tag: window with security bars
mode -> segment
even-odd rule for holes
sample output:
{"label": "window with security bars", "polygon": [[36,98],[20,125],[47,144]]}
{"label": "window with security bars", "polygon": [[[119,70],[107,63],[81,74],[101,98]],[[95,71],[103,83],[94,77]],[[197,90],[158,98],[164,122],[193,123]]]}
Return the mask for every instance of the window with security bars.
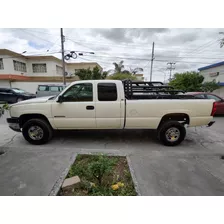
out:
{"label": "window with security bars", "polygon": [[41,64],[32,64],[33,73],[47,73],[47,67],[45,63]]}
{"label": "window with security bars", "polygon": [[13,60],[14,70],[17,71],[23,72],[27,72],[26,65],[25,63],[19,61]]}
{"label": "window with security bars", "polygon": [[0,70],[3,70],[4,69],[3,60],[4,59],[0,58]]}
{"label": "window with security bars", "polygon": [[57,74],[58,74],[62,75],[63,73],[63,68],[60,66],[56,65],[56,70]]}

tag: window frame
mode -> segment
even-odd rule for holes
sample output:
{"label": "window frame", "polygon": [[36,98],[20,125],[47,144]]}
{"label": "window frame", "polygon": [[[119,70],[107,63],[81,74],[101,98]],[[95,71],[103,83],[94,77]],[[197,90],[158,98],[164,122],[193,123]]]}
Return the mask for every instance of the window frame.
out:
{"label": "window frame", "polygon": [[[100,102],[114,102],[118,101],[118,89],[116,83],[110,82],[100,82],[98,83],[97,84],[97,100]],[[116,100],[100,100],[99,95],[99,85],[109,85],[107,84],[115,86],[116,92]]]}
{"label": "window frame", "polygon": [[[32,72],[35,73],[47,73],[47,67],[47,63],[32,63]],[[45,69],[45,71],[39,71],[41,70],[37,71],[34,71],[34,66],[39,66],[37,65],[42,66],[40,65],[45,66],[46,71]]]}
{"label": "window frame", "polygon": [[0,70],[4,70],[4,67],[3,58],[0,58]]}
{"label": "window frame", "polygon": [[[67,88],[66,92],[64,92],[61,96],[63,100],[63,102],[77,103],[78,102],[93,102],[94,101],[94,97],[93,90],[94,86],[93,83],[89,82],[84,82],[86,83],[77,83],[73,85],[68,89]],[[92,100],[84,101],[76,100],[78,101],[73,100],[75,101],[66,101],[66,97],[63,96],[72,88],[74,88],[74,86],[83,85],[87,85],[85,84],[90,84],[92,88]]]}
{"label": "window frame", "polygon": [[[63,75],[63,67],[62,67],[58,65],[56,65],[56,74]],[[60,71],[59,72],[59,70],[60,70]]]}
{"label": "window frame", "polygon": [[[38,91],[43,92],[44,91],[48,91],[49,93],[49,86],[47,85],[39,85],[38,87]],[[45,90],[40,90],[40,87],[44,87],[42,86],[46,87]]]}
{"label": "window frame", "polygon": [[13,60],[13,66],[15,71],[22,72],[27,72],[27,68],[26,63],[16,60]]}
{"label": "window frame", "polygon": [[[206,94],[196,94],[195,96],[194,94],[195,98],[200,99],[207,99],[207,98]],[[196,97],[198,96],[204,96],[204,98]]]}
{"label": "window frame", "polygon": [[[60,90],[60,86],[53,86],[49,86],[49,91],[54,92],[59,92]],[[53,90],[50,88],[55,88],[56,87],[57,89],[58,90]]]}

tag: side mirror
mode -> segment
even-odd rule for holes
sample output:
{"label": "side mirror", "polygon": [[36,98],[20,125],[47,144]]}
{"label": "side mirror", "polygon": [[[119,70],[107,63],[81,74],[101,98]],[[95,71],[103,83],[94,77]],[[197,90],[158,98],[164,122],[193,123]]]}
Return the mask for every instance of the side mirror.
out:
{"label": "side mirror", "polygon": [[63,96],[59,95],[57,101],[58,103],[62,103],[63,101]]}

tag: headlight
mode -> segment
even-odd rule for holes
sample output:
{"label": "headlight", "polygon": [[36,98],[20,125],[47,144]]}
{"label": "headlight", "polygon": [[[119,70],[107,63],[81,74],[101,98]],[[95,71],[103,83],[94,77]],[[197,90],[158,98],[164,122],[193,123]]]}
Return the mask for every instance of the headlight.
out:
{"label": "headlight", "polygon": [[9,108],[9,114],[11,118],[11,108]]}

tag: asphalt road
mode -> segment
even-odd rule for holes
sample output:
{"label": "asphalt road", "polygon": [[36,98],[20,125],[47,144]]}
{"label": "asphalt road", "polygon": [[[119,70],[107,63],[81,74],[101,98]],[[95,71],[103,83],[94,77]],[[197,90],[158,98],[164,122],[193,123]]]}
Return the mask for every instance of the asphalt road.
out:
{"label": "asphalt road", "polygon": [[180,145],[176,147],[166,147],[160,144],[157,140],[154,132],[145,130],[107,131],[87,131],[57,132],[51,142],[48,144],[40,146],[32,146],[25,141],[20,133],[13,132],[7,126],[4,120],[0,118],[0,145],[5,145],[1,148],[6,152],[0,156],[0,195],[49,195],[51,191],[58,182],[74,160],[75,156],[79,153],[104,153],[127,156],[137,190],[140,195],[224,195],[224,162],[219,158],[224,152],[224,141],[222,128],[224,124],[224,117],[216,117],[216,123],[210,128],[189,128],[187,132],[187,136],[184,142]]}

